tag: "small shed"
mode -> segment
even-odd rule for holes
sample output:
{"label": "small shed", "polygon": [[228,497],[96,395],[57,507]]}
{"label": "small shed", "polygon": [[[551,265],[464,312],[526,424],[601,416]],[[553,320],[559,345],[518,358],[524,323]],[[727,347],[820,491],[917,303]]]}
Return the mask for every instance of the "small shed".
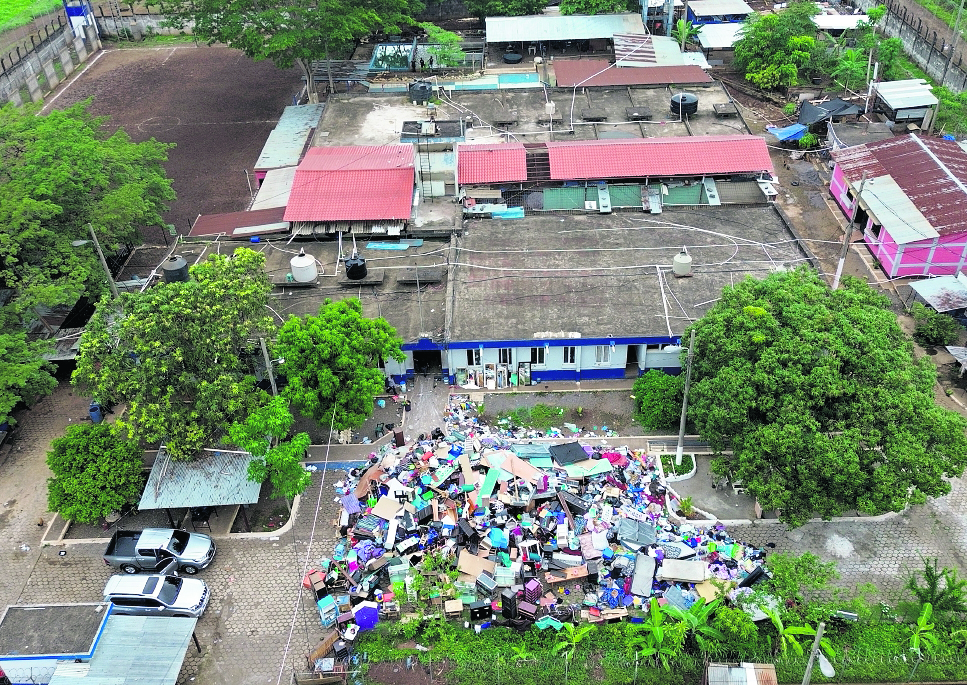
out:
{"label": "small shed", "polygon": [[154,464],[139,505],[140,510],[165,509],[172,527],[177,528],[171,514],[171,509],[206,510],[221,506],[228,506],[236,508],[224,523],[230,529],[236,513],[240,507],[247,529],[251,529],[243,505],[258,503],[261,484],[248,479],[248,469],[253,457],[245,452],[205,450],[193,461],[177,461],[170,458],[162,447]]}
{"label": "small shed", "polygon": [[838,35],[847,30],[856,29],[861,23],[869,21],[869,17],[864,14],[829,14],[823,13],[812,17],[812,20],[819,30],[828,32],[834,35]]}
{"label": "small shed", "polygon": [[883,115],[892,122],[905,125],[912,124],[924,128],[928,127],[939,101],[932,93],[932,88],[925,79],[909,79],[899,81],[881,82],[873,84],[874,97],[871,111]]}
{"label": "small shed", "polygon": [[698,35],[699,42],[704,51],[707,53],[714,50],[730,51],[734,50],[734,45],[740,37],[740,33],[743,27],[742,23],[725,23],[713,24],[709,23],[702,26]]}
{"label": "small shed", "polygon": [[726,23],[741,22],[754,12],[752,7],[743,0],[694,0],[687,5],[688,19],[695,24]]}
{"label": "small shed", "polygon": [[910,286],[914,291],[919,299],[938,312],[955,314],[962,313],[967,309],[967,277],[959,270],[956,275],[939,276],[910,283]]}

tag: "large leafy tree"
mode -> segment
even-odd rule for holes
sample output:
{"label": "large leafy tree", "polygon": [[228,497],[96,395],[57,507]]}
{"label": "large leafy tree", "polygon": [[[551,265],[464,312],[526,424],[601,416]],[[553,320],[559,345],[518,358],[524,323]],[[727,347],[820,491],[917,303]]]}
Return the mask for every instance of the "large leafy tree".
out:
{"label": "large leafy tree", "polygon": [[628,11],[626,0],[561,0],[559,7],[561,14],[568,15],[575,14],[594,15],[599,14],[620,13]]}
{"label": "large leafy tree", "polygon": [[424,5],[418,0],[165,0],[165,10],[169,24],[178,28],[189,27],[195,35],[211,43],[220,42],[238,49],[254,60],[270,59],[280,68],[299,67],[307,81],[310,102],[317,102],[317,96],[311,66],[313,60],[328,59],[331,54],[352,46],[357,39],[378,30],[397,32],[402,26],[412,24],[412,15],[420,11]]}
{"label": "large leafy tree", "polygon": [[12,411],[17,404],[22,401],[29,404],[51,392],[57,384],[53,374],[53,366],[42,357],[48,346],[45,342],[28,340],[26,331],[17,329],[14,325],[0,329],[0,423],[6,422],[13,423]]}
{"label": "large leafy tree", "polygon": [[104,275],[93,249],[72,247],[73,240],[89,239],[88,224],[92,224],[105,250],[122,243],[140,244],[140,227],[162,225],[167,205],[175,196],[163,167],[170,145],[153,140],[134,144],[122,129],[108,135],[104,125],[107,119],[89,114],[90,100],[39,117],[35,105],[21,109],[8,105],[0,110],[0,287],[11,289],[15,295],[5,306],[18,316],[38,305],[53,306],[72,302],[84,291],[97,295],[104,286]]}
{"label": "large leafy tree", "polygon": [[809,65],[821,48],[817,47],[815,39],[817,28],[810,18],[820,12],[816,4],[807,0],[798,0],[790,4],[788,8],[777,13],[763,14],[755,13],[747,19],[734,46],[736,67],[745,73],[745,78],[758,87],[765,90],[796,85],[799,81],[800,70]]}
{"label": "large leafy tree", "polygon": [[103,423],[99,424],[80,424],[69,427],[65,435],[53,441],[46,461],[54,476],[48,480],[48,509],[60,513],[65,519],[91,524],[119,510],[125,505],[136,502],[141,495],[144,483],[142,451],[136,442],[127,439],[117,431],[113,425]]}
{"label": "large leafy tree", "polygon": [[178,459],[191,458],[197,450],[225,433],[229,424],[256,409],[264,393],[257,392],[252,360],[258,335],[271,332],[273,324],[267,316],[266,302],[271,286],[263,269],[264,256],[247,248],[239,248],[232,256],[210,255],[207,260],[191,268],[189,281],[160,284],[140,294],[124,293],[116,302],[102,301],[83,336],[73,383],[83,386],[99,401],[127,401],[129,411],[117,421],[134,438],[166,443],[169,454]]}
{"label": "large leafy tree", "polygon": [[282,393],[303,414],[319,422],[322,427],[343,430],[359,426],[372,412],[375,397],[384,387],[385,378],[377,366],[380,359],[392,358],[402,362],[405,358],[401,350],[402,341],[393,327],[382,318],[370,319],[363,316],[361,303],[355,297],[335,302],[328,300],[320,307],[319,316],[292,317],[280,328],[273,354],[284,359],[278,370],[288,381]]}
{"label": "large leafy tree", "polygon": [[470,14],[482,21],[487,17],[498,16],[522,16],[540,14],[547,7],[547,0],[466,0],[465,4]]}
{"label": "large leafy tree", "polygon": [[693,326],[696,337],[689,415],[719,455],[714,468],[744,482],[765,509],[779,509],[782,521],[799,526],[812,516],[832,517],[852,508],[873,515],[897,510],[950,492],[949,477],[960,476],[967,465],[967,420],[955,413],[937,406],[934,401],[935,370],[928,359],[914,359],[912,345],[900,328],[887,299],[856,279],[848,279],[842,288],[833,292],[815,272],[805,267],[756,280],[751,278],[725,290],[716,305]]}

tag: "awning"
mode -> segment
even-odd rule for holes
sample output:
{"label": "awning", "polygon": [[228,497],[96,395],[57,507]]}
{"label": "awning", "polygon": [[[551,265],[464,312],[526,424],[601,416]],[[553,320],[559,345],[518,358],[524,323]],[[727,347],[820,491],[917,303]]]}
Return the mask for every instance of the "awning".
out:
{"label": "awning", "polygon": [[810,125],[834,117],[849,116],[858,114],[860,110],[858,106],[838,98],[833,100],[815,105],[807,101],[803,101],[798,120],[800,124]]}
{"label": "awning", "polygon": [[248,467],[253,458],[249,453],[226,451],[204,451],[191,461],[176,461],[167,456],[162,447],[154,464],[139,505],[140,510],[159,509],[172,509],[249,504],[258,502],[261,484],[248,480]]}
{"label": "awning", "polygon": [[805,125],[796,123],[782,128],[768,127],[767,131],[781,141],[798,140],[802,138],[808,129]]}
{"label": "awning", "polygon": [[940,276],[910,283],[910,286],[930,307],[939,312],[944,312],[967,308],[967,278],[961,272],[956,276]]}

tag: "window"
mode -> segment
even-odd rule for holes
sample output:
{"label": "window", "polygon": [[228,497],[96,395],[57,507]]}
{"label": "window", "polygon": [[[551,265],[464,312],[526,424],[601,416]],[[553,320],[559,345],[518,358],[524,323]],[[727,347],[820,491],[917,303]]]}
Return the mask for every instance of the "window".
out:
{"label": "window", "polygon": [[157,554],[156,549],[140,549],[136,552],[139,557],[150,558],[156,558]]}
{"label": "window", "polygon": [[575,365],[576,361],[576,347],[572,346],[565,346],[563,349],[563,365]]}
{"label": "window", "polygon": [[530,361],[532,365],[543,366],[545,363],[545,347],[532,347],[531,350]]}
{"label": "window", "polygon": [[646,344],[645,347],[646,351],[660,351],[661,347],[662,347],[661,344]]}
{"label": "window", "polygon": [[513,364],[512,348],[500,348],[498,351],[498,363],[503,364]]}
{"label": "window", "polygon": [[610,345],[597,345],[595,348],[595,364],[602,365],[606,365],[610,364],[611,349]]}
{"label": "window", "polygon": [[882,231],[882,226],[878,224],[874,223],[870,227],[870,231],[874,238],[878,240],[880,239],[881,229]]}
{"label": "window", "polygon": [[481,363],[481,357],[479,349],[467,349],[467,366],[479,366]]}

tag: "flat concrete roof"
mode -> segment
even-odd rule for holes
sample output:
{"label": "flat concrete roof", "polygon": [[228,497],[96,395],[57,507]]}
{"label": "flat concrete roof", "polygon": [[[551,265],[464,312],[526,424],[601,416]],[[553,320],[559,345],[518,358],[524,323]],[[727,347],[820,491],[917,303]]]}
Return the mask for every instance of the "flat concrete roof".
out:
{"label": "flat concrete roof", "polygon": [[552,13],[539,15],[504,17],[486,17],[486,39],[488,43],[582,40],[610,38],[617,33],[645,33],[641,17],[638,13],[590,15],[564,15]]}
{"label": "flat concrete roof", "polygon": [[[778,268],[792,268],[806,259],[772,205],[759,208],[705,207],[698,210],[665,209],[662,214],[624,213],[609,214],[532,214],[520,220],[483,220],[473,225],[464,236],[456,239],[453,316],[449,334],[453,342],[531,339],[545,331],[577,331],[583,337],[667,337],[680,335],[689,323],[699,318],[719,299],[722,288],[751,275],[762,278]],[[677,279],[671,274],[672,259],[686,245],[693,259],[693,277]]]}
{"label": "flat concrete roof", "polygon": [[[467,109],[475,116],[474,126],[466,131],[466,142],[489,143],[506,142],[510,139],[525,143],[593,139],[669,136],[731,135],[749,132],[738,117],[722,119],[715,116],[713,105],[729,103],[730,99],[719,83],[700,86],[646,87],[558,88],[549,89],[550,100],[555,103],[558,118],[553,127],[538,122],[545,116],[545,98],[543,89],[505,89],[494,91],[448,91],[436,110],[438,119],[464,118]],[[328,103],[314,145],[364,145],[397,143],[405,121],[427,118],[425,107],[415,107],[402,100],[398,93],[335,98]],[[671,94],[688,91],[698,97],[698,113],[689,117],[688,128],[670,110]],[[652,112],[652,121],[626,123],[626,109],[646,107]],[[506,116],[508,111],[517,111],[518,123],[509,127],[491,128],[489,124]],[[607,121],[592,123],[583,121],[581,115],[585,108],[605,113]],[[574,129],[570,127],[572,96],[574,101]]]}
{"label": "flat concrete roof", "polygon": [[91,653],[107,615],[108,603],[87,603],[83,604],[68,604],[8,606],[0,622],[0,657],[24,658],[30,656],[53,655],[79,655]]}

